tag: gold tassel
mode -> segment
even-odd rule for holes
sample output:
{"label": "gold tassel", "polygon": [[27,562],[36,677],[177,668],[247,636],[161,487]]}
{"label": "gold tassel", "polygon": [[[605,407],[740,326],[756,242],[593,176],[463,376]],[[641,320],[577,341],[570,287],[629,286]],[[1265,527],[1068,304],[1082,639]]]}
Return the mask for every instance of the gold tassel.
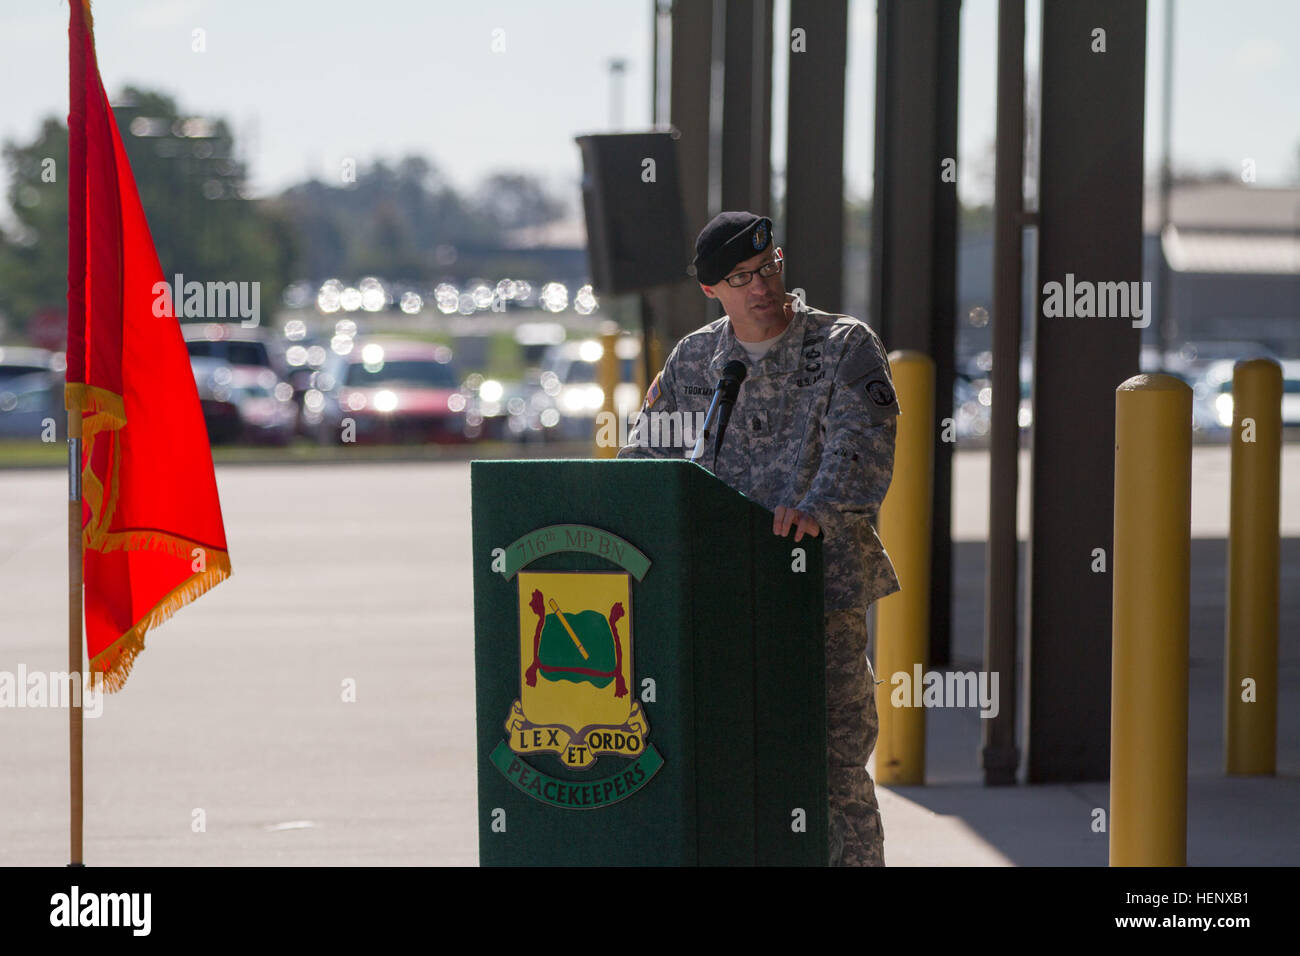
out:
{"label": "gold tassel", "polygon": [[211,549],[208,553],[208,565],[205,571],[195,573],[171,591],[137,623],[90,661],[90,668],[102,675],[104,689],[109,692],[115,692],[124,686],[137,656],[144,649],[146,633],[169,619],[174,613],[231,575],[228,552]]}

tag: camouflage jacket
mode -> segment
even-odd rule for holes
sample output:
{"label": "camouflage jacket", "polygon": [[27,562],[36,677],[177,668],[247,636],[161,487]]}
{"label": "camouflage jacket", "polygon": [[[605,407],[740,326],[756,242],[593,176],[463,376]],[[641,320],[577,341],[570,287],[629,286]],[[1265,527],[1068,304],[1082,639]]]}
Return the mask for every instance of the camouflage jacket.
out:
{"label": "camouflage jacket", "polygon": [[[864,608],[877,599],[900,589],[894,568],[874,529],[879,509],[891,481],[896,417],[900,413],[881,341],[869,326],[851,317],[808,309],[797,311],[783,336],[755,363],[742,348],[726,316],[687,335],[674,348],[650,388],[620,457],[689,457],[695,440],[688,423],[701,423],[724,365],[737,358],[750,369],[741,387],[714,471],[717,477],[770,510],[784,504],[812,514],[822,529],[826,562],[825,591],[827,609]],[[686,441],[681,441],[669,423],[674,416],[687,419]],[[700,462],[713,469],[712,439]]]}

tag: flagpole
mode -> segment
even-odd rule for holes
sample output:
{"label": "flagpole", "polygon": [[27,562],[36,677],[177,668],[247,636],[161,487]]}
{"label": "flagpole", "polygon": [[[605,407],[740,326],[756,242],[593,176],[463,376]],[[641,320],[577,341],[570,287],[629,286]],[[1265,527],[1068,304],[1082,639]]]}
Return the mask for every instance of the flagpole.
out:
{"label": "flagpole", "polygon": [[[89,0],[69,0],[68,287],[68,327],[66,383],[82,385],[87,381],[85,362],[87,235],[86,171],[87,163],[86,114],[86,61],[88,41]],[[82,531],[81,447],[83,432],[82,401],[68,402],[65,387],[65,403],[69,405],[67,435],[69,460],[68,531],[69,604],[68,655],[70,680],[79,682],[83,693],[86,686],[82,673],[83,572]],[[83,733],[82,694],[70,689],[69,726],[70,866],[83,867]]]}
{"label": "flagpole", "polygon": [[[83,606],[81,464],[82,413],[79,408],[68,411],[68,464],[69,470],[68,533],[69,603],[68,632],[68,667],[71,679],[80,683],[83,691],[87,684],[82,675],[82,628]],[[70,794],[70,867],[83,866],[83,726],[82,695],[73,691],[70,695],[69,720]]]}

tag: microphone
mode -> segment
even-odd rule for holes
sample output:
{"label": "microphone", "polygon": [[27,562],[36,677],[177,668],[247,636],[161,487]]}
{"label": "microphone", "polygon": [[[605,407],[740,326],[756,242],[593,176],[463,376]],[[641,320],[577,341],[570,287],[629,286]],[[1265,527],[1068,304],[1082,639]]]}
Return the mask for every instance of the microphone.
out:
{"label": "microphone", "polygon": [[719,404],[718,431],[714,451],[714,469],[716,472],[716,463],[726,429],[737,398],[740,387],[747,375],[747,368],[744,363],[738,360],[733,360],[724,367],[723,374],[717,387],[719,391]]}
{"label": "microphone", "polygon": [[697,461],[703,453],[705,446],[710,434],[710,425],[716,421],[718,426],[717,439],[715,443],[714,463],[715,469],[718,452],[721,446],[722,438],[738,395],[740,386],[747,375],[747,368],[744,363],[738,360],[733,360],[726,365],[716,386],[703,428],[690,457],[689,461]]}

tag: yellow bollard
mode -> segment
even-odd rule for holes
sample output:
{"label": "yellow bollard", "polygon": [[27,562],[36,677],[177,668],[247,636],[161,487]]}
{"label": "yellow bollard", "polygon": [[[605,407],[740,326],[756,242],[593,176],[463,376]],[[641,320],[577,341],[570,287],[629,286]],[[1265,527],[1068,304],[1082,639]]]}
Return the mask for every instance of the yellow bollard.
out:
{"label": "yellow bollard", "polygon": [[646,389],[641,391],[643,396],[664,367],[668,353],[665,349],[663,340],[657,331],[652,331],[649,338],[650,360],[650,380],[646,384]]}
{"label": "yellow bollard", "polygon": [[1279,518],[1282,378],[1279,364],[1266,358],[1237,363],[1233,375],[1233,428],[1231,440],[1231,490],[1225,663],[1225,773],[1274,775],[1276,769],[1279,597]]}
{"label": "yellow bollard", "polygon": [[[644,396],[649,386],[649,382],[646,378],[646,366],[645,355],[650,354],[646,350],[648,346],[647,338],[643,335],[639,337],[640,348],[633,364],[638,396]],[[649,374],[653,377],[657,369]]]}
{"label": "yellow bollard", "polygon": [[[613,321],[602,324],[600,338],[603,351],[599,360],[597,373],[598,383],[603,393],[602,408],[595,421],[595,448],[594,457],[598,459],[611,459],[616,457],[619,449],[618,440],[602,441],[600,436],[618,435],[617,414],[614,403],[614,394],[620,378],[620,363],[616,353],[616,346],[620,333],[618,326]],[[608,423],[612,416],[614,423],[614,428],[602,427],[602,422]]]}
{"label": "yellow bollard", "polygon": [[1129,379],[1116,389],[1116,438],[1114,471],[1113,620],[1109,853],[1111,866],[1182,866],[1186,864],[1188,719],[1188,662],[1191,448],[1191,389],[1177,377],[1146,373]]}
{"label": "yellow bollard", "polygon": [[935,369],[933,360],[921,352],[903,350],[889,353],[890,371],[900,407],[892,484],[880,511],[878,529],[897,573],[902,590],[876,602],[875,637],[875,673],[882,682],[876,686],[879,731],[875,752],[875,779],[882,784],[920,785],[925,783],[925,708],[914,705],[924,688],[914,686],[928,664],[932,508]]}

